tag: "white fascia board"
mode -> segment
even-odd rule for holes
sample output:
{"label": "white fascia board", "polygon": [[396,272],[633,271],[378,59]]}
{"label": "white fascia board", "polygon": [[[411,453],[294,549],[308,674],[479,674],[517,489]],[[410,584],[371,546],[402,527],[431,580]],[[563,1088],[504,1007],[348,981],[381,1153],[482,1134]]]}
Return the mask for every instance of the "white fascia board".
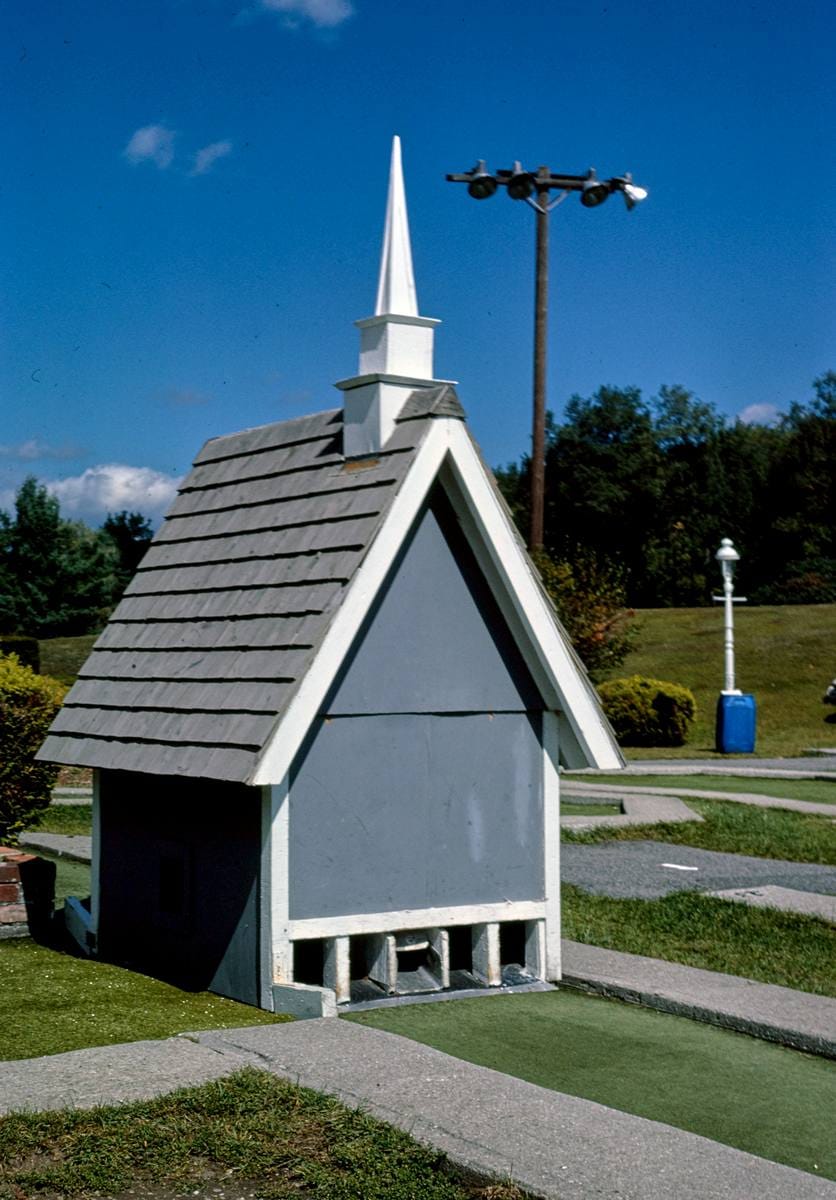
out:
{"label": "white fascia board", "polygon": [[410,469],[391,505],[389,512],[350,585],[316,655],[286,711],[261,754],[249,783],[258,786],[277,782],[285,777],[361,627],[435,479],[448,452],[452,433],[462,422],[452,419],[434,419]]}
{"label": "white fascia board", "polygon": [[529,646],[536,658],[535,679],[546,676],[557,699],[556,707],[569,725],[583,760],[569,763],[574,768],[620,769],[624,764],[621,753],[605,718],[594,690],[567,640],[560,630],[533,568],[464,425],[451,422],[449,463],[470,517],[519,621],[526,633]]}

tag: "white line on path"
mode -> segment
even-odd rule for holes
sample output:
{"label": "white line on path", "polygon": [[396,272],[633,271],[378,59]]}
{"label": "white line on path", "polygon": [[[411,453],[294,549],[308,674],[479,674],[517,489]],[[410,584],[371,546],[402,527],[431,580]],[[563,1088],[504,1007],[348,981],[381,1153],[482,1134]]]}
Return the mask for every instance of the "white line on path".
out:
{"label": "white line on path", "polygon": [[695,866],[684,865],[672,863],[663,863],[659,865],[664,868],[686,871],[697,871],[700,869]]}

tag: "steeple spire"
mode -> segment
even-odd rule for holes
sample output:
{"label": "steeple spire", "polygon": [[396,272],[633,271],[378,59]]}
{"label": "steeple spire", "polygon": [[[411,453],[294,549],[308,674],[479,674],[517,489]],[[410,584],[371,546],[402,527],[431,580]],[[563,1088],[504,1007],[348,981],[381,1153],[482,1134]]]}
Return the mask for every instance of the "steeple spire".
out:
{"label": "steeple spire", "polygon": [[406,201],[401,158],[401,144],[399,136],[395,135],[392,144],[386,216],[375,315],[394,314],[409,316],[418,316],[418,310],[410,241]]}
{"label": "steeple spire", "polygon": [[433,339],[438,320],[418,315],[401,159],[401,141],[396,135],[393,140],[385,226],[375,315],[355,322],[360,330],[360,350],[358,374],[335,385],[344,392],[343,453],[347,458],[379,454],[387,442],[406,401],[413,391],[446,382],[433,379]]}

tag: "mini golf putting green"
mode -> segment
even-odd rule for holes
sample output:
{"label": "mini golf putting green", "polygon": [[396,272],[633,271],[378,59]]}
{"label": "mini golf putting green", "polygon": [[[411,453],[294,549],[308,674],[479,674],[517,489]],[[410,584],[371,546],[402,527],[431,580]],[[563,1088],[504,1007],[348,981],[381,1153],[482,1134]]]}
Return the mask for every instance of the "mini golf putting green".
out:
{"label": "mini golf putting green", "polygon": [[451,1055],[557,1090],[684,1129],[754,1154],[832,1179],[836,1178],[836,1148],[829,1125],[836,1100],[836,1063],[691,1020],[618,1002],[563,990],[377,1009],[349,1015],[348,1019],[421,1041]]}

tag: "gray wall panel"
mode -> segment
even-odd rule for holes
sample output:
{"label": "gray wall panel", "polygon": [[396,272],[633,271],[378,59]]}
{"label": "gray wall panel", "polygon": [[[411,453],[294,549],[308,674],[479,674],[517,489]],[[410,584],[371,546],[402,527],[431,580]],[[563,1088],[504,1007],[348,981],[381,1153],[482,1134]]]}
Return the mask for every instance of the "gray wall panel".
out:
{"label": "gray wall panel", "polygon": [[290,902],[292,919],[437,906],[540,899],[543,895],[542,753],[539,739],[540,715],[510,713],[494,715],[401,715],[326,719],[294,771],[290,792]]}
{"label": "gray wall panel", "polygon": [[424,512],[396,565],[324,710],[333,715],[384,712],[447,712],[536,709],[542,706],[539,695],[472,555],[465,543],[446,500],[437,492],[432,507]]}
{"label": "gray wall panel", "polygon": [[103,956],[170,979],[185,987],[210,990],[253,1004],[258,1003],[258,889],[260,850],[260,795],[258,790],[208,781],[160,779],[150,785],[146,777],[121,772],[104,772],[101,782],[101,833],[102,841],[99,945]]}

